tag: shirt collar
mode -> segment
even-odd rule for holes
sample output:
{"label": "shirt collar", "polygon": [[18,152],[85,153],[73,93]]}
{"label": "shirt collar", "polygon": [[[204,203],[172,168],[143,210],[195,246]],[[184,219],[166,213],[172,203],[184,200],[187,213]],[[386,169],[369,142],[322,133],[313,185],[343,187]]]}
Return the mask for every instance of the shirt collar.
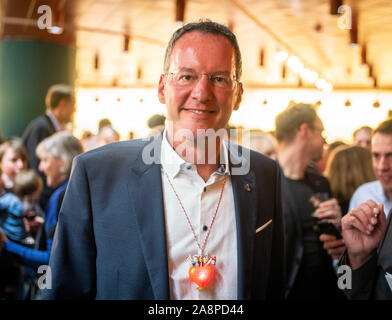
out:
{"label": "shirt collar", "polygon": [[45,112],[48,117],[49,117],[52,122],[54,126],[56,131],[60,131],[64,129],[63,128],[57,120],[53,113],[49,110],[47,109]]}
{"label": "shirt collar", "polygon": [[[165,128],[163,133],[163,137],[161,147],[161,163],[163,168],[165,172],[167,172],[171,179],[175,178],[178,173],[182,170],[189,169],[195,165],[188,163],[182,158],[178,155],[169,142],[167,138],[167,128]],[[217,174],[222,175],[230,174],[228,158],[228,151],[226,143],[221,143],[221,153],[223,156],[222,162],[220,166],[213,174]]]}

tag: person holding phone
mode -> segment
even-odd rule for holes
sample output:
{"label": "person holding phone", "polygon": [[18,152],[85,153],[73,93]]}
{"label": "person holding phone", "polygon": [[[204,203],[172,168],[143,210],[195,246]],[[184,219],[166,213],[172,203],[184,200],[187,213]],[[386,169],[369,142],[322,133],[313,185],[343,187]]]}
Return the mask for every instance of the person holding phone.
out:
{"label": "person holding phone", "polygon": [[[322,135],[324,127],[313,106],[308,104],[295,104],[288,107],[276,117],[275,124],[276,136],[279,142],[278,153],[278,161],[283,173],[282,178],[283,209],[285,220],[287,278],[285,296],[288,299],[303,300],[338,299],[343,296],[337,287],[337,280],[332,264],[331,257],[323,247],[321,238],[334,239],[336,247],[343,252],[344,248],[343,240],[336,239],[335,235],[322,234],[314,228],[314,217],[319,222],[330,224],[328,228],[339,227],[341,216],[340,207],[336,199],[331,198],[331,190],[327,179],[313,170],[308,169],[311,160],[316,161],[321,158],[325,141]],[[325,194],[324,198],[316,199],[314,194]]]}

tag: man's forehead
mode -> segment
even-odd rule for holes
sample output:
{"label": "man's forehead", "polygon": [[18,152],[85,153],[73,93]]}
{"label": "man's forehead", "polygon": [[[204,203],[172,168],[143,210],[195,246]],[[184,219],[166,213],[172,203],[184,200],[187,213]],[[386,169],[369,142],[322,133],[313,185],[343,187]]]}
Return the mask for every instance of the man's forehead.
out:
{"label": "man's forehead", "polygon": [[196,57],[204,53],[206,56],[211,57],[211,54],[220,55],[223,60],[225,60],[228,58],[232,60],[232,65],[235,66],[235,50],[229,39],[222,35],[209,33],[203,33],[196,31],[192,31],[185,34],[180,38],[176,42],[171,53],[170,60],[170,64],[173,63],[173,60],[177,60],[179,56],[186,54],[192,54]]}
{"label": "man's forehead", "polygon": [[389,150],[392,151],[392,134],[387,134],[375,133],[372,139],[372,151],[378,151],[380,150],[389,152]]}

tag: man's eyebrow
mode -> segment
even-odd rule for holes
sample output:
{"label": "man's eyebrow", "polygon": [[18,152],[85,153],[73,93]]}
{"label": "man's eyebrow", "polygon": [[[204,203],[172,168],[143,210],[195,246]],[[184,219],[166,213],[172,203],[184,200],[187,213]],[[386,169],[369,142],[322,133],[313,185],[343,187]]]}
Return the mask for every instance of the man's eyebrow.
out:
{"label": "man's eyebrow", "polygon": [[[220,74],[224,75],[228,75],[232,74],[228,71],[215,71],[207,74],[211,75],[215,75]],[[185,67],[181,67],[183,68],[180,68],[178,72],[192,72],[197,73],[194,69]]]}

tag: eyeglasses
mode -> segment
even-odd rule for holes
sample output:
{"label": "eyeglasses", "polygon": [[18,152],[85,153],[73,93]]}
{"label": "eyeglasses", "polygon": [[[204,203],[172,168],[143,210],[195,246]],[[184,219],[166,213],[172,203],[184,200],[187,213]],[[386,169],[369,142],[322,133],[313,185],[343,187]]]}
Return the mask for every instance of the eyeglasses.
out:
{"label": "eyeglasses", "polygon": [[176,73],[168,73],[165,75],[171,76],[177,85],[183,87],[190,87],[194,86],[198,83],[202,76],[202,75],[206,75],[210,84],[215,87],[226,90],[233,90],[236,84],[237,80],[235,76],[232,77],[228,75],[223,75],[219,73],[210,73],[212,74],[204,73],[198,73],[191,71],[180,71]]}

